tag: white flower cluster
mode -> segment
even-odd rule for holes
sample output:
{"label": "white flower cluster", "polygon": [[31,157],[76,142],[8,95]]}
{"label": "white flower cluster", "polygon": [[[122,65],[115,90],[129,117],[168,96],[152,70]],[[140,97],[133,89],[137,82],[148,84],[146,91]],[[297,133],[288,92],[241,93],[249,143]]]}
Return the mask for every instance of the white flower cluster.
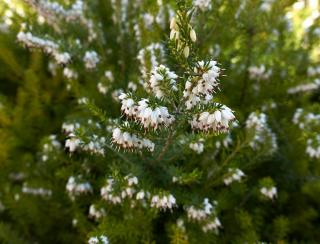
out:
{"label": "white flower cluster", "polygon": [[210,203],[208,198],[205,198],[203,204],[203,210],[202,208],[200,209],[193,206],[188,207],[187,210],[187,215],[190,220],[198,221],[202,221],[206,219],[207,217],[213,213],[214,208],[212,204]]}
{"label": "white flower cluster", "polygon": [[65,77],[70,80],[75,79],[79,78],[78,77],[78,73],[72,69],[71,69],[67,67],[66,67],[63,69],[63,73],[64,77]]}
{"label": "white flower cluster", "polygon": [[203,204],[203,208],[196,208],[195,206],[191,206],[186,209],[188,218],[191,221],[195,221],[203,223],[202,229],[204,232],[213,231],[217,231],[220,226],[221,228],[221,224],[220,221],[216,216],[215,218],[214,208],[212,204],[210,203],[208,198],[205,198]]}
{"label": "white flower cluster", "polygon": [[22,193],[31,195],[38,196],[50,197],[52,194],[52,190],[43,188],[42,187],[40,188],[36,188],[30,187],[25,183],[22,188]]}
{"label": "white flower cluster", "polygon": [[263,0],[261,5],[260,8],[261,10],[265,12],[269,12],[270,11],[275,0]]}
{"label": "white flower cluster", "polygon": [[212,6],[211,4],[211,0],[193,0],[193,5],[198,8],[202,11],[206,11],[211,10]]}
{"label": "white flower cluster", "polygon": [[22,31],[20,31],[17,36],[18,41],[22,43],[28,47],[29,48],[36,48],[41,49],[45,52],[53,56],[55,60],[58,64],[66,64],[70,62],[71,58],[70,54],[65,52],[63,53],[59,51],[59,45],[52,41],[34,36],[33,36],[31,32],[26,33]]}
{"label": "white flower cluster", "polygon": [[139,122],[145,129],[152,127],[155,131],[160,125],[167,126],[171,125],[175,120],[173,115],[169,114],[167,107],[161,106],[157,107],[153,109],[149,106],[149,99],[142,99],[137,103],[131,98],[126,94],[124,93],[119,96],[122,104],[121,109],[122,113],[126,115],[127,117],[132,118]]}
{"label": "white flower cluster", "polygon": [[71,176],[71,178],[70,176],[66,185],[66,189],[71,199],[74,200],[76,196],[82,195],[85,194],[92,193],[93,190],[91,185],[89,182],[85,182],[82,180],[82,176],[75,176],[77,177]]}
{"label": "white flower cluster", "polygon": [[101,94],[106,95],[106,94],[108,91],[108,86],[104,85],[103,83],[99,82],[97,85],[98,90]]}
{"label": "white flower cluster", "polygon": [[225,185],[229,185],[233,182],[236,181],[240,182],[245,175],[240,169],[229,169],[228,175],[224,180]]}
{"label": "white flower cluster", "polygon": [[[298,108],[295,113],[293,117],[293,123],[299,126],[299,128],[304,130],[305,131],[311,131],[311,132],[315,131],[319,131],[318,129],[320,126],[320,114],[310,113],[305,113],[303,109],[302,108]],[[320,158],[320,135],[318,132],[318,134],[312,137],[307,139],[307,144],[306,153],[312,158]]]}
{"label": "white flower cluster", "polygon": [[[158,43],[153,43],[148,46],[140,50],[137,56],[138,61],[139,59],[140,65],[140,71],[142,75],[142,79],[144,80],[148,80],[149,76],[149,74],[153,71],[155,67],[159,66],[159,64],[163,62],[164,56],[164,48],[162,44]],[[148,83],[144,83],[145,86]]]}
{"label": "white flower cluster", "polygon": [[312,77],[313,76],[319,76],[320,74],[320,66],[316,66],[318,67],[309,67],[307,71],[308,76]]}
{"label": "white flower cluster", "polygon": [[56,16],[64,19],[67,21],[72,21],[80,19],[83,17],[83,2],[84,1],[80,0],[75,1],[73,5],[67,10],[61,5],[57,2],[51,2],[47,0],[26,0],[26,2],[36,9],[41,16],[45,17],[50,20],[53,21],[55,17],[53,16]]}
{"label": "white flower cluster", "polygon": [[201,154],[204,150],[204,143],[203,145],[204,140],[202,139],[198,140],[200,141],[194,142],[189,144],[189,148],[196,152],[197,154]]}
{"label": "white flower cluster", "polygon": [[85,55],[84,56],[83,60],[85,63],[85,67],[88,69],[92,69],[96,68],[97,65],[100,61],[98,54],[94,51],[86,51]]}
{"label": "white flower cluster", "polygon": [[295,113],[293,119],[293,123],[299,126],[300,129],[306,129],[310,128],[314,125],[315,126],[319,126],[320,124],[320,114],[309,113],[305,113],[302,108],[298,108]]}
{"label": "white flower cluster", "polygon": [[89,143],[87,144],[83,144],[82,142],[82,150],[92,153],[92,154],[105,155],[105,151],[104,147],[106,143],[106,138],[104,137],[98,137],[97,135],[93,134],[93,135],[89,137]]}
{"label": "white flower cluster", "polygon": [[142,16],[142,18],[145,28],[150,30],[154,22],[155,18],[152,14],[148,13],[143,13]]}
{"label": "white flower cluster", "polygon": [[260,190],[261,194],[268,198],[273,199],[277,196],[277,188],[273,186],[274,187],[262,187]]}
{"label": "white flower cluster", "polygon": [[168,85],[173,91],[177,91],[176,80],[178,77],[175,73],[169,70],[166,66],[162,65],[160,65],[153,70],[151,77],[148,83],[148,86],[155,96],[160,99],[164,96],[167,91],[168,93]]}
{"label": "white flower cluster", "polygon": [[320,134],[319,134],[313,139],[309,138],[307,141],[307,145],[306,152],[311,158],[316,158],[320,159]]}
{"label": "white flower cluster", "polygon": [[220,73],[220,69],[217,65],[217,61],[212,61],[208,62],[200,61],[194,69],[194,71],[197,75],[193,78],[187,81],[185,85],[185,89],[183,95],[186,100],[185,104],[188,110],[200,103],[205,103],[209,101],[213,98],[212,94],[218,89],[219,84],[217,79]]}
{"label": "white flower cluster", "polygon": [[272,153],[277,150],[278,146],[277,145],[277,141],[276,136],[271,130],[268,126],[267,122],[267,118],[266,114],[262,113],[252,112],[249,116],[246,122],[246,127],[252,134],[252,139],[249,144],[253,149],[257,149],[261,146],[267,144],[265,143],[269,141],[270,146],[269,147],[269,153]]}
{"label": "white flower cluster", "polygon": [[265,66],[263,65],[258,66],[260,67],[256,66],[252,66],[248,68],[250,79],[262,80],[266,80],[269,79],[272,73],[272,70],[267,70]]}
{"label": "white flower cluster", "polygon": [[[68,138],[65,143],[65,148],[67,148],[70,153],[74,152],[78,149],[88,152],[92,154],[103,155],[105,154],[105,150],[104,148],[106,144],[106,138],[104,137],[99,137],[98,135],[94,134],[87,137],[84,141],[76,135],[76,130],[80,128],[81,126],[80,124],[76,122],[77,123],[63,123],[62,127],[63,133],[67,134]],[[99,129],[100,127],[99,123],[93,123],[92,119],[87,121],[88,125],[88,126],[92,126]]]}
{"label": "white flower cluster", "polygon": [[104,208],[100,208],[98,209],[93,203],[91,206],[90,204],[89,211],[89,217],[94,219],[97,220],[98,220],[106,216],[106,212]]}
{"label": "white flower cluster", "polygon": [[103,235],[99,236],[96,236],[92,237],[88,240],[88,244],[109,244],[109,241],[107,237]]}
{"label": "white flower cluster", "polygon": [[55,135],[50,135],[46,143],[43,145],[43,149],[41,158],[43,162],[45,162],[49,159],[49,155],[50,153],[60,149],[61,147],[61,143],[57,140],[57,136]]}
{"label": "white flower cluster", "polygon": [[152,196],[151,201],[151,207],[153,208],[157,208],[161,210],[164,210],[171,209],[176,206],[176,200],[174,196],[170,194],[163,194],[159,195],[156,195]]}
{"label": "white flower cluster", "polygon": [[213,231],[218,232],[218,228],[220,228],[222,226],[220,220],[216,217],[211,221],[210,221],[203,226],[202,228],[203,232],[208,233],[206,232]]}
{"label": "white flower cluster", "polygon": [[[115,190],[115,185],[120,183],[111,178],[107,179],[107,184],[103,187],[101,188],[100,193],[102,198],[107,201],[113,204],[121,204],[123,200],[127,198],[129,199],[133,199],[134,195],[137,191],[136,186],[137,188],[138,182],[138,178],[134,176],[129,175],[124,178],[125,182],[121,187],[119,191],[117,193]],[[140,200],[141,198],[141,193],[139,196]]]}
{"label": "white flower cluster", "polygon": [[65,144],[65,148],[67,148],[70,153],[72,153],[76,151],[80,146],[82,142],[80,139],[73,134],[70,134],[68,139],[66,140]]}
{"label": "white flower cluster", "polygon": [[315,79],[314,82],[303,84],[293,87],[289,88],[287,92],[290,94],[302,93],[306,92],[310,92],[316,90],[320,88],[320,79]]}
{"label": "white flower cluster", "polygon": [[220,109],[219,107],[215,112],[211,113],[207,112],[202,112],[201,114],[193,116],[192,122],[191,120],[190,123],[193,130],[200,130],[206,132],[212,131],[217,133],[226,132],[228,131],[230,126],[231,122],[235,121],[235,117],[232,110],[226,106],[224,105],[220,105]]}
{"label": "white flower cluster", "polygon": [[122,148],[130,150],[139,149],[146,149],[150,151],[154,151],[155,144],[151,141],[148,139],[143,138],[139,138],[137,135],[129,133],[130,132],[123,132],[120,128],[116,128],[113,130],[112,137],[112,142],[116,145]]}
{"label": "white flower cluster", "polygon": [[176,204],[176,200],[173,195],[169,194],[163,193],[156,194],[152,196],[149,192],[139,188],[138,183],[138,178],[129,174],[128,176],[124,177],[124,181],[118,181],[111,177],[107,180],[107,184],[101,188],[100,193],[101,197],[108,202],[112,204],[121,204],[124,200],[128,199],[131,203],[131,207],[135,207],[138,200],[144,207],[148,206],[146,201],[148,200],[149,206],[152,208],[157,208],[161,210],[172,209]]}

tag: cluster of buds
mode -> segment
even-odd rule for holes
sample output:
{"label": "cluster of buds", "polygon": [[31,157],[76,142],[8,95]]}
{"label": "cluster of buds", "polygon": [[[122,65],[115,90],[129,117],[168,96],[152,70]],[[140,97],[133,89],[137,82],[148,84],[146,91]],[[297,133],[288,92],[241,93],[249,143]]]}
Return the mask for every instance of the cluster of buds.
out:
{"label": "cluster of buds", "polygon": [[20,31],[17,36],[18,41],[22,43],[29,48],[35,48],[40,49],[49,54],[53,57],[58,64],[66,64],[70,62],[71,58],[70,54],[65,52],[60,52],[59,49],[59,45],[53,41],[34,36],[31,32],[27,32],[27,33]]}
{"label": "cluster of buds", "polygon": [[129,133],[130,132],[123,132],[120,128],[116,128],[113,130],[112,137],[112,142],[116,145],[122,148],[130,150],[139,149],[144,149],[144,148],[152,152],[154,149],[155,144],[151,141],[148,139],[143,138],[139,138],[137,135]]}
{"label": "cluster of buds", "polygon": [[94,69],[96,66],[100,61],[100,60],[97,53],[94,51],[87,51],[84,56],[83,60],[85,63],[85,67],[88,69]]}
{"label": "cluster of buds", "polygon": [[207,62],[201,61],[197,63],[196,67],[194,69],[194,73],[195,73],[194,77],[188,80],[185,85],[185,89],[183,95],[186,100],[185,104],[188,110],[200,103],[205,103],[209,101],[213,98],[212,94],[218,89],[219,84],[217,79],[220,74],[220,69],[217,65],[217,62],[212,60],[213,61]]}
{"label": "cluster of buds", "polygon": [[273,199],[277,196],[277,188],[273,186],[274,187],[262,187],[260,190],[261,194],[268,198]]}
{"label": "cluster of buds", "polygon": [[66,189],[71,199],[74,200],[75,196],[83,195],[84,194],[91,193],[93,190],[91,185],[89,182],[85,182],[82,180],[82,176],[76,176],[78,177],[71,176],[68,180],[68,181],[66,185]]}
{"label": "cluster of buds", "polygon": [[167,107],[161,106],[157,107],[153,109],[149,106],[149,99],[142,99],[137,103],[131,98],[126,94],[122,93],[119,97],[122,104],[121,109],[122,113],[126,115],[127,117],[132,118],[139,122],[145,129],[152,127],[155,131],[160,125],[168,126],[172,124],[175,120],[173,115],[169,114]]}
{"label": "cluster of buds", "polygon": [[204,150],[204,143],[203,145],[204,140],[202,139],[198,140],[200,141],[194,142],[189,144],[189,148],[194,151],[198,154],[201,154]]}
{"label": "cluster of buds", "polygon": [[174,196],[170,194],[162,194],[160,195],[153,195],[151,199],[151,206],[152,208],[156,208],[162,210],[172,209],[172,208],[176,206],[176,200]]}
{"label": "cluster of buds", "polygon": [[229,169],[229,171],[228,176],[224,179],[224,183],[227,185],[230,185],[232,182],[236,181],[240,182],[245,175],[240,169]]}
{"label": "cluster of buds", "polygon": [[172,89],[173,91],[177,91],[176,82],[176,80],[178,76],[173,72],[163,65],[159,65],[161,66],[156,67],[152,73],[151,77],[148,83],[148,85],[149,89],[153,92],[156,97],[160,99],[164,96],[167,91],[168,93],[168,89]]}
{"label": "cluster of buds", "polygon": [[235,121],[235,117],[232,110],[223,104],[219,109],[212,113],[206,112],[202,112],[201,114],[195,115],[190,123],[193,130],[200,130],[206,132],[212,131],[216,133],[226,132],[230,129],[229,128],[231,122]]}
{"label": "cluster of buds", "polygon": [[170,40],[176,41],[175,42],[178,50],[182,50],[183,54],[184,54],[185,58],[188,58],[190,53],[190,42],[196,42],[197,38],[195,30],[194,30],[190,24],[188,24],[187,31],[188,29],[189,36],[183,36],[182,34],[183,32],[179,29],[179,25],[180,27],[182,26],[182,22],[183,16],[178,13],[178,18],[172,18],[170,25],[170,31],[171,29],[170,36]]}

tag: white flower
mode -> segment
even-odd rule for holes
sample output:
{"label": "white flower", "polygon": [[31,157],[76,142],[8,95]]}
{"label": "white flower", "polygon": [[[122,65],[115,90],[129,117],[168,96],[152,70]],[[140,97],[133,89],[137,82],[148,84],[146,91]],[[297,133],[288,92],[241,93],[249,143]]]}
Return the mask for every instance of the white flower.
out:
{"label": "white flower", "polygon": [[97,84],[98,91],[102,94],[105,95],[107,93],[108,89],[108,87],[100,82]]}
{"label": "white flower", "polygon": [[141,138],[133,134],[131,134],[127,132],[122,132],[120,128],[115,128],[113,131],[112,137],[112,141],[114,144],[119,146],[125,149],[131,149],[129,150],[138,149],[142,149],[144,148],[152,152],[154,149],[154,143],[147,139]]}
{"label": "white flower", "polygon": [[212,99],[212,95],[218,88],[219,83],[217,79],[220,74],[220,69],[217,65],[217,61],[212,61],[208,62],[200,61],[194,69],[194,72],[198,75],[193,78],[187,81],[185,85],[185,89],[183,95],[186,100],[185,104],[188,110],[200,103],[205,103]]}
{"label": "white flower", "polygon": [[217,217],[213,220],[215,221],[211,221],[207,223],[207,224],[202,227],[202,229],[205,233],[209,231],[213,231],[211,230],[217,231],[220,226],[221,228],[221,223],[219,219]]}
{"label": "white flower", "polygon": [[232,182],[236,181],[240,182],[241,180],[245,175],[240,169],[229,169],[229,176],[224,179],[224,183],[227,185],[231,184]]}
{"label": "white flower", "polygon": [[90,193],[93,191],[90,183],[89,182],[85,182],[83,181],[81,176],[75,176],[77,177],[71,176],[71,178],[70,176],[66,185],[66,189],[68,193],[72,200],[74,200],[75,196],[80,196],[78,195]]}
{"label": "white flower", "polygon": [[80,146],[81,140],[73,135],[74,134],[71,134],[69,139],[67,139],[65,143],[65,147],[69,149],[69,152],[75,152],[78,147]]}
{"label": "white flower", "polygon": [[139,121],[141,125],[145,128],[153,128],[155,131],[160,125],[167,126],[171,125],[175,120],[173,116],[169,114],[168,109],[163,106],[157,107],[153,109],[149,106],[149,99],[142,99],[137,103],[131,98],[126,94],[121,94],[119,97],[122,103],[121,110],[128,118],[133,118],[137,121]]}
{"label": "white flower", "polygon": [[211,4],[211,0],[193,0],[193,4],[194,6],[199,8],[202,11],[206,11],[211,10],[212,6]]}
{"label": "white flower", "polygon": [[196,42],[197,38],[196,33],[194,29],[191,29],[190,33],[190,37],[193,42]]}
{"label": "white flower", "polygon": [[97,209],[95,205],[91,204],[93,205],[90,205],[89,210],[89,217],[94,218],[92,219],[98,220],[107,215],[106,214],[106,213],[104,209],[103,208]]}
{"label": "white flower", "polygon": [[102,235],[98,237],[97,236],[93,237],[92,237],[88,240],[88,244],[109,244],[109,241],[107,237],[103,235]]}
{"label": "white flower", "polygon": [[277,195],[277,188],[275,187],[262,187],[260,190],[261,194],[262,194],[268,198],[272,199],[276,197]]}
{"label": "white flower", "polygon": [[147,82],[147,87],[152,91],[155,96],[160,99],[163,98],[167,91],[169,84],[170,88],[174,91],[177,91],[176,80],[178,77],[175,73],[171,71],[166,67],[163,65],[161,65],[157,67],[152,71],[151,79]]}
{"label": "white flower", "polygon": [[252,66],[248,68],[250,79],[265,80],[269,79],[272,73],[272,70],[267,70],[265,66],[263,65],[258,66],[260,67],[254,66]]}
{"label": "white flower", "polygon": [[78,77],[78,76],[77,72],[69,68],[65,67],[63,70],[63,75],[68,79],[77,79]]}
{"label": "white flower", "polygon": [[197,130],[201,130],[205,132],[213,131],[214,132],[219,133],[223,132],[227,132],[229,129],[230,124],[235,120],[235,117],[232,110],[223,104],[219,109],[212,113],[207,112],[203,112],[200,114],[194,116],[192,121],[188,122],[191,124],[192,129]]}
{"label": "white flower", "polygon": [[137,200],[141,200],[144,199],[145,195],[145,192],[143,191],[141,191],[137,193],[136,198]]}
{"label": "white flower", "polygon": [[189,145],[190,149],[191,149],[197,153],[197,154],[201,154],[204,150],[203,138],[202,140],[201,138],[198,142],[190,143]]}
{"label": "white flower", "polygon": [[100,60],[97,53],[94,51],[86,51],[85,55],[83,59],[83,60],[85,63],[85,67],[88,69],[94,69],[99,62]]}
{"label": "white flower", "polygon": [[156,195],[152,196],[151,201],[151,207],[160,209],[161,210],[171,209],[176,206],[176,200],[173,195],[169,194],[170,195],[161,195],[163,196]]}
{"label": "white flower", "polygon": [[270,144],[268,153],[272,153],[276,151],[277,150],[277,146],[276,135],[272,132],[267,123],[267,118],[266,114],[262,113],[254,112],[249,115],[249,116],[246,122],[246,127],[251,134],[252,134],[252,139],[249,144],[255,150],[266,144],[269,140],[269,144]]}

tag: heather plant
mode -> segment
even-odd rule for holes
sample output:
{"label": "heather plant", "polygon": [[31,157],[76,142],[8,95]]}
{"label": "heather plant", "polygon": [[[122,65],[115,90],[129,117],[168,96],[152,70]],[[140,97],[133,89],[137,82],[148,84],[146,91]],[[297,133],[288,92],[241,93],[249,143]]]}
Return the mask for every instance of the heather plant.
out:
{"label": "heather plant", "polygon": [[0,241],[6,243],[183,243],[316,243],[320,237],[317,231],[319,225],[318,200],[320,144],[319,131],[319,11],[313,2],[286,0],[279,1],[265,0],[222,1],[199,0],[159,1],[129,0],[91,1],[5,0],[0,6],[1,31],[0,56],[3,65],[0,69],[0,157],[1,161],[0,202]]}

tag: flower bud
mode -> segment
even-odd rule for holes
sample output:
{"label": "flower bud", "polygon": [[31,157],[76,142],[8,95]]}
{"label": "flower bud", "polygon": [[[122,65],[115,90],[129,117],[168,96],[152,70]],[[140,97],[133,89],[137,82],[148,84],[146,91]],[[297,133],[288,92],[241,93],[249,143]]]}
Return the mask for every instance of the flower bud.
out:
{"label": "flower bud", "polygon": [[186,59],[187,58],[189,57],[190,49],[188,46],[186,46],[183,51],[183,53]]}
{"label": "flower bud", "polygon": [[171,19],[170,26],[171,31],[172,29],[176,29],[176,21],[174,17]]}
{"label": "flower bud", "polygon": [[190,33],[190,37],[192,41],[192,42],[196,42],[197,38],[196,33],[194,30],[195,29],[191,29]]}

